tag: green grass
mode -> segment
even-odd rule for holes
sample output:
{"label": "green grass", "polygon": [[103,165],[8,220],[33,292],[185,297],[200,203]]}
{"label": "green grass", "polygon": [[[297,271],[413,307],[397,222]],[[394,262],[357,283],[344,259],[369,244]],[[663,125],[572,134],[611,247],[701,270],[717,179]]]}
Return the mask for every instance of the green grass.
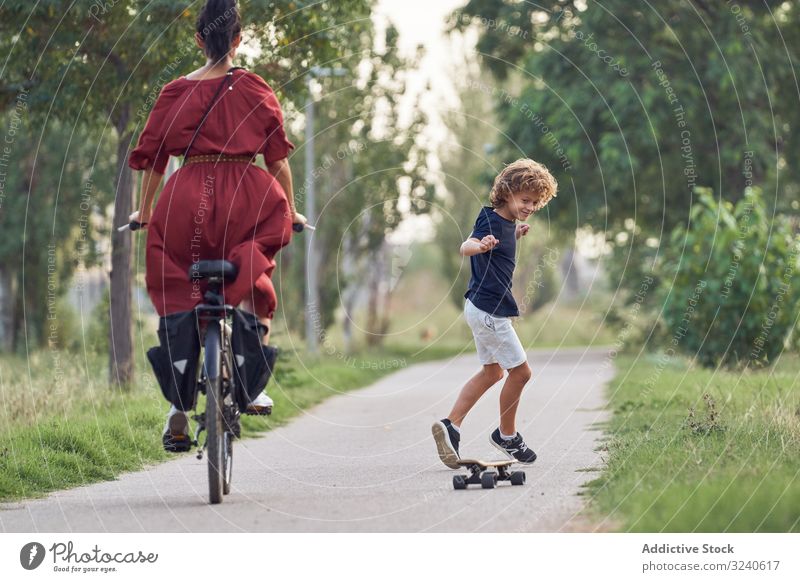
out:
{"label": "green grass", "polygon": [[690,368],[690,361],[678,358],[666,361],[654,353],[637,359],[629,356],[617,357],[617,376],[609,386],[610,402],[614,415],[607,429],[608,437],[600,450],[607,463],[600,477],[589,484],[587,492],[591,497],[590,514],[601,529],[646,532],[800,532],[800,392],[798,388],[799,356],[787,355],[772,369],[744,373]]}
{"label": "green grass", "polygon": [[52,490],[113,478],[121,472],[138,469],[150,462],[166,458],[158,443],[165,407],[155,391],[142,386],[124,394],[108,388],[106,360],[92,354],[84,356],[69,353],[44,351],[33,353],[28,359],[12,356],[0,357],[0,499],[5,500],[38,495]]}
{"label": "green grass", "polygon": [[[0,501],[39,496],[48,492],[115,478],[123,472],[141,469],[148,464],[174,458],[163,451],[160,440],[167,405],[163,399],[142,353],[137,354],[137,383],[130,391],[123,393],[108,388],[106,358],[95,354],[81,355],[43,350],[26,359],[13,356],[0,356]],[[286,350],[282,354],[269,390],[276,404],[272,417],[243,417],[243,436],[252,436],[284,423],[297,414],[333,395],[367,385],[393,371],[421,361],[449,356],[453,353],[445,349],[430,349],[410,359],[410,352],[397,348],[378,351],[363,351],[349,359],[337,353],[314,358]]]}

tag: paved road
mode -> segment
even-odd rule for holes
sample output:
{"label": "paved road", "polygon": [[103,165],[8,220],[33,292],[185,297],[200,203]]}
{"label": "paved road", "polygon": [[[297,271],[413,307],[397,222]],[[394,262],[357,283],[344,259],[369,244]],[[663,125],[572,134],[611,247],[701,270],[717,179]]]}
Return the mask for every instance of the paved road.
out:
{"label": "paved road", "polygon": [[[584,470],[600,465],[595,442],[601,434],[595,425],[609,418],[602,389],[613,373],[604,349],[570,349],[529,351],[533,376],[520,407],[518,428],[540,457],[527,471],[527,485],[518,488],[502,482],[497,489],[454,491],[451,482],[453,471],[440,464],[430,432],[430,424],[447,413],[462,384],[479,367],[474,354],[407,367],[362,390],[330,398],[287,425],[259,438],[236,443],[233,491],[220,506],[207,506],[206,464],[190,455],[109,482],[63,491],[40,500],[3,505],[0,509],[0,532],[47,532],[302,531],[325,532],[348,531],[452,532],[491,531],[558,531],[581,529],[580,520],[575,518],[583,503],[578,494],[583,483],[597,475]],[[487,438],[497,423],[499,383],[480,401],[462,427],[462,456],[497,457]]]}

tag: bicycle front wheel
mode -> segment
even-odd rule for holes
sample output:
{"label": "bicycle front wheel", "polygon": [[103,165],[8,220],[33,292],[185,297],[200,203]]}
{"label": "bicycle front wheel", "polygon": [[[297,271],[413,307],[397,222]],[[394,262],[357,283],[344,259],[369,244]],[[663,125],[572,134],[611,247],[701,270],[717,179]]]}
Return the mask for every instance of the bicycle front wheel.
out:
{"label": "bicycle front wheel", "polygon": [[206,398],[205,427],[207,436],[206,447],[208,466],[209,494],[210,504],[216,504],[221,503],[223,498],[224,472],[224,464],[223,460],[224,450],[222,418],[223,397],[222,391],[221,354],[221,336],[219,323],[211,320],[206,329],[204,362],[206,379]]}

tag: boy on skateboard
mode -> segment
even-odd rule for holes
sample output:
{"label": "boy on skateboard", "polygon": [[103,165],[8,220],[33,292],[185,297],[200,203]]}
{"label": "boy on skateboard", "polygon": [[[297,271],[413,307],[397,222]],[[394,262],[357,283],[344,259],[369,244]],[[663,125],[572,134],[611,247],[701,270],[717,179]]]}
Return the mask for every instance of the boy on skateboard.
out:
{"label": "boy on skateboard", "polygon": [[460,255],[470,257],[472,275],[465,297],[464,316],[472,331],[482,369],[464,385],[448,417],[434,423],[432,429],[440,459],[448,468],[458,468],[460,427],[468,412],[488,389],[504,378],[504,369],[509,373],[500,394],[500,423],[490,437],[490,442],[507,457],[522,463],[533,463],[537,455],[526,444],[515,426],[516,412],[523,388],[532,375],[524,349],[511,323],[511,318],[520,314],[511,290],[517,240],[528,233],[530,226],[524,222],[556,196],[557,182],[543,165],[529,159],[519,159],[506,167],[495,179],[490,195],[491,206],[481,208],[470,237],[460,246]]}

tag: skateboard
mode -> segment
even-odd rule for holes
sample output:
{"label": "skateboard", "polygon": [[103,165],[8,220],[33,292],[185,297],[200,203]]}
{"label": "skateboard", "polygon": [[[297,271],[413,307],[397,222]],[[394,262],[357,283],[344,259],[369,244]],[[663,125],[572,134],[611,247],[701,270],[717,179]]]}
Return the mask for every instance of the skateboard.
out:
{"label": "skateboard", "polygon": [[[466,489],[469,484],[479,484],[485,489],[490,489],[495,487],[498,481],[510,481],[512,485],[523,485],[526,479],[526,475],[524,471],[509,471],[509,467],[517,461],[509,460],[486,461],[473,459],[459,459],[457,462],[459,466],[466,467],[470,473],[469,475],[455,475],[453,478],[453,485],[455,489]],[[496,469],[496,472],[490,469]]]}

